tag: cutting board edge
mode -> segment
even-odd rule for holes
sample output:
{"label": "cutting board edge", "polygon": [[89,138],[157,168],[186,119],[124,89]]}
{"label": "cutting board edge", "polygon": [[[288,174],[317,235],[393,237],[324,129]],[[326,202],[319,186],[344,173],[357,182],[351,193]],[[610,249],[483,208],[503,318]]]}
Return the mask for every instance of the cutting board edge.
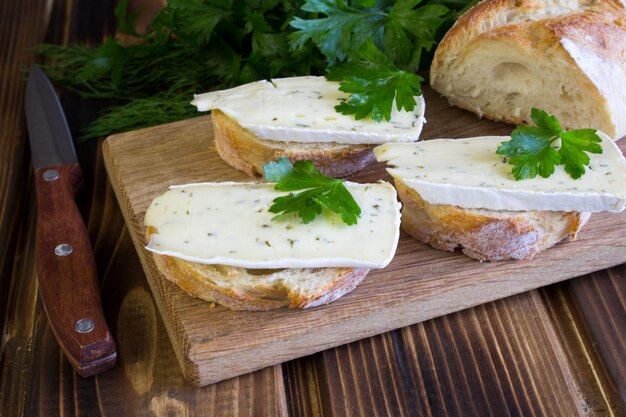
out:
{"label": "cutting board edge", "polygon": [[[528,291],[567,280],[574,276],[561,277],[549,282],[539,280],[516,288],[514,292],[510,292],[511,281],[506,279],[495,280],[489,283],[487,289],[483,283],[481,292],[488,295],[458,308],[453,302],[445,303],[446,299],[453,300],[457,297],[465,295],[465,288],[457,287],[444,293],[446,297],[429,300],[425,305],[419,306],[426,311],[416,313],[409,303],[389,306],[384,312],[380,311],[342,322],[341,327],[351,329],[343,331],[348,337],[337,339],[338,328],[335,322],[322,327],[322,331],[310,332],[303,337],[298,334],[298,340],[286,339],[277,340],[270,344],[260,345],[251,349],[233,351],[227,354],[194,362],[190,359],[185,358],[184,370],[191,368],[197,371],[192,374],[185,373],[185,377],[189,383],[199,387],[208,385],[284,362],[313,354],[349,343],[415,324],[444,315],[462,311],[479,305],[513,296]],[[249,356],[266,358],[265,360],[254,364],[244,369],[215,371],[217,365],[226,361],[238,364],[249,361]],[[383,319],[385,314],[397,315],[401,314],[408,318],[403,321],[396,320],[393,325],[372,327],[371,324],[381,322],[387,323],[391,321]],[[278,344],[283,351],[293,349],[292,354],[271,356],[267,355],[281,350],[273,349]],[[449,307],[436,309],[435,304],[439,305],[442,301]],[[626,262],[626,256],[620,262],[606,266],[609,267]],[[328,343],[321,344],[310,343],[329,339]],[[198,346],[189,353],[197,352]],[[594,272],[588,270],[585,275]]]}
{"label": "cutting board edge", "polygon": [[[186,380],[194,385],[193,381],[200,380],[199,368],[198,364],[188,359],[189,343],[188,337],[181,331],[179,336],[175,330],[179,327],[175,323],[175,319],[170,312],[174,310],[166,308],[165,303],[166,298],[164,295],[163,281],[156,279],[146,279],[151,290],[158,310],[164,322],[167,333]],[[136,228],[135,215],[132,209],[129,198],[124,191],[120,189],[118,181],[110,181],[119,204],[123,202],[120,206],[127,228],[131,227]],[[140,241],[140,237],[143,233],[129,233],[132,241],[145,274],[148,275],[147,271],[156,270],[156,266],[151,257],[147,257],[143,252],[144,242]],[[115,175],[114,162],[111,156],[111,152],[109,139],[114,138],[123,137],[124,133],[113,135],[104,140],[102,147],[103,157],[105,165],[105,169],[110,177]],[[180,343],[181,348],[177,349],[174,345],[174,341]]]}
{"label": "cutting board edge", "polygon": [[[339,332],[337,323],[331,323],[320,327],[321,331],[310,331],[283,338],[251,348],[235,350],[225,354],[202,359],[202,350],[210,347],[210,343],[205,345],[199,344],[187,352],[188,356],[179,354],[178,358],[186,380],[194,386],[204,386],[261,369],[352,342],[425,321],[439,316],[464,310],[476,306],[570,279],[580,274],[576,273],[569,276],[562,276],[550,281],[538,279],[524,281],[525,285],[518,285],[512,293],[510,284],[520,278],[503,278],[481,283],[482,298],[475,298],[472,302],[459,307],[451,301],[466,295],[466,288],[462,286],[452,288],[439,294],[436,298],[421,300],[422,304],[418,309],[412,306],[417,299],[386,307],[385,311],[376,311],[341,323]],[[252,363],[246,367],[239,366],[236,370],[226,370],[214,371],[224,362],[239,364]],[[372,326],[377,323],[392,323],[385,319],[384,315],[406,316],[404,321],[396,320],[392,325]],[[607,263],[602,269],[626,262],[626,256],[622,259]],[[148,281],[167,281],[163,276],[153,276]],[[173,341],[184,343],[177,335],[168,332]],[[251,363],[249,357],[264,358],[264,360]],[[591,268],[582,272],[584,276],[597,269]],[[289,354],[277,354],[273,352],[289,350]],[[338,339],[335,335],[339,333],[348,336]],[[437,309],[441,304],[449,306],[443,309]],[[158,292],[158,298],[164,297]],[[327,341],[320,344],[320,340]],[[277,345],[281,349],[274,349]]]}

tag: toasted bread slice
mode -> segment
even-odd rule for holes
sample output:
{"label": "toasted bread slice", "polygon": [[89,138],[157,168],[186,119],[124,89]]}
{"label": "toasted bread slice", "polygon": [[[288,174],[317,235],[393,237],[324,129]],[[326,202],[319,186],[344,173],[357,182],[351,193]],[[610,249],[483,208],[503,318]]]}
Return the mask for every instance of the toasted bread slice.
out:
{"label": "toasted bread slice", "polygon": [[[303,309],[326,304],[353,290],[369,272],[369,268],[334,268],[249,269],[223,265],[209,265],[191,262],[175,257],[153,254],[156,266],[165,277],[176,284],[190,295],[211,302],[219,304],[234,310],[267,310],[285,307],[297,309]],[[150,227],[147,234],[149,241],[150,234],[157,231]]]}
{"label": "toasted bread slice", "polygon": [[510,259],[531,259],[538,253],[565,239],[575,239],[577,234],[589,217],[590,213],[546,211],[500,211],[477,209],[465,209],[458,206],[430,204],[422,199],[414,189],[408,187],[400,180],[396,179],[395,184],[400,198],[403,204],[402,213],[402,229],[420,241],[440,250],[453,251],[460,247],[465,255],[483,261],[496,261]]}
{"label": "toasted bread slice", "polygon": [[334,177],[344,177],[356,172],[375,161],[372,150],[376,145],[339,144],[334,142],[316,143],[288,142],[261,139],[219,110],[213,109],[212,114],[216,149],[221,158],[230,165],[250,176],[263,176],[262,165],[281,156],[289,158],[293,162],[300,160],[310,160],[325,174]]}
{"label": "toasted bread slice", "polygon": [[244,268],[221,265],[206,265],[187,261],[173,257],[154,254],[155,263],[166,278],[175,283],[189,294],[207,301],[214,302],[235,310],[268,310],[283,307],[304,309],[328,303],[353,290],[370,271],[365,268],[308,268],[265,270],[249,270]]}

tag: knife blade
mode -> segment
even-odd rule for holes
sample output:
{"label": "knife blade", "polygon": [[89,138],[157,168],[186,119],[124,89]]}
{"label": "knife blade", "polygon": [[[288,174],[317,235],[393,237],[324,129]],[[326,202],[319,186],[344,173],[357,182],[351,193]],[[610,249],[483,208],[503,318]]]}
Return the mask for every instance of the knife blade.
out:
{"label": "knife blade", "polygon": [[25,106],[28,131],[34,169],[37,206],[36,241],[35,245],[36,267],[41,300],[55,337],[67,358],[79,375],[86,377],[105,371],[113,367],[117,358],[116,347],[103,315],[95,260],[85,225],[75,201],[75,195],[84,180],[76,155],[72,138],[61,106],[53,86],[43,71],[36,66],[31,69],[26,85]]}

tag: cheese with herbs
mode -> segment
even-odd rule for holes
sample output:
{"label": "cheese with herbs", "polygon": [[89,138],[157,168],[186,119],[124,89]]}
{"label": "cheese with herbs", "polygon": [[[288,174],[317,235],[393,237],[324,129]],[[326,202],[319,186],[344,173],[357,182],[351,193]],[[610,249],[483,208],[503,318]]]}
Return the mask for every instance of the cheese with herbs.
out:
{"label": "cheese with herbs", "polygon": [[260,138],[269,140],[303,142],[331,142],[355,144],[379,144],[389,142],[410,142],[418,140],[424,121],[425,102],[422,96],[415,97],[417,104],[413,112],[398,111],[394,103],[390,122],[376,123],[369,118],[357,120],[351,115],[344,115],[337,112],[334,107],[348,99],[349,95],[339,90],[339,82],[328,81],[323,77],[307,76],[258,81],[230,89],[195,95],[192,103],[201,111],[218,109]]}
{"label": "cheese with herbs", "polygon": [[497,210],[524,211],[536,210],[594,212],[602,211],[621,212],[626,204],[626,162],[619,148],[607,135],[598,132],[602,139],[603,154],[590,154],[590,164],[581,178],[573,179],[564,170],[564,166],[557,166],[554,174],[547,178],[538,177],[531,179],[516,181],[511,173],[512,167],[502,156],[495,154],[499,145],[511,137],[482,137],[463,139],[445,139],[431,140],[413,144],[386,144],[374,149],[378,161],[385,161],[392,167],[387,170],[396,180],[400,180],[419,193],[422,198],[430,203],[452,205],[468,208],[477,208]]}
{"label": "cheese with herbs", "polygon": [[145,215],[145,225],[151,230],[157,229],[151,236],[147,249],[158,254],[178,257],[189,261],[208,264],[219,264],[251,268],[349,267],[383,268],[390,262],[395,253],[399,237],[400,209],[393,186],[385,182],[370,184],[344,183],[361,208],[362,213],[356,225],[349,226],[343,223],[340,217],[331,212],[325,212],[307,225],[295,214],[273,221],[275,214],[268,211],[274,198],[288,194],[274,190],[274,184],[238,183],[226,182],[222,183],[203,183],[174,186],[153,200]]}

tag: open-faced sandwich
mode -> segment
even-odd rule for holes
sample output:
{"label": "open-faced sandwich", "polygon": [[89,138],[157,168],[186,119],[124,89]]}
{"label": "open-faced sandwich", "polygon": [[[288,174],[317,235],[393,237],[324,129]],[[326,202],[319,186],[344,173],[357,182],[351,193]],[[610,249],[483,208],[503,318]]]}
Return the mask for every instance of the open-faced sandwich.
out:
{"label": "open-faced sandwich", "polygon": [[425,102],[422,96],[415,97],[417,104],[413,111],[399,110],[393,105],[390,122],[376,123],[370,118],[355,120],[354,116],[338,113],[334,108],[347,99],[350,95],[339,90],[339,83],[322,77],[307,76],[259,81],[226,90],[196,95],[192,102],[201,111],[211,110],[217,151],[222,159],[235,168],[251,176],[263,175],[262,165],[280,157],[288,157],[293,163],[297,160],[310,160],[325,174],[335,177],[346,177],[375,161],[372,151],[375,145],[390,142],[413,142],[419,139],[424,119]]}
{"label": "open-faced sandwich", "polygon": [[[308,160],[297,162],[292,169],[286,158],[278,164],[272,177],[279,183],[205,183],[174,186],[153,200],[144,217],[149,243],[146,248],[154,253],[155,263],[164,275],[191,295],[238,310],[264,310],[282,307],[305,308],[330,302],[355,288],[371,269],[385,267],[394,256],[399,237],[400,208],[394,187],[388,183],[359,184],[323,177]],[[305,189],[299,193],[285,193],[297,189]]]}
{"label": "open-faced sandwich", "polygon": [[591,213],[600,211],[617,212],[623,211],[626,203],[626,162],[621,151],[609,136],[591,129],[563,132],[553,117],[534,108],[533,117],[541,127],[524,127],[516,129],[510,137],[482,137],[463,139],[440,139],[411,144],[386,144],[375,149],[377,160],[387,162],[403,205],[402,228],[417,239],[438,249],[451,251],[460,247],[466,255],[480,260],[529,259],[541,251],[567,238],[574,238]]}

